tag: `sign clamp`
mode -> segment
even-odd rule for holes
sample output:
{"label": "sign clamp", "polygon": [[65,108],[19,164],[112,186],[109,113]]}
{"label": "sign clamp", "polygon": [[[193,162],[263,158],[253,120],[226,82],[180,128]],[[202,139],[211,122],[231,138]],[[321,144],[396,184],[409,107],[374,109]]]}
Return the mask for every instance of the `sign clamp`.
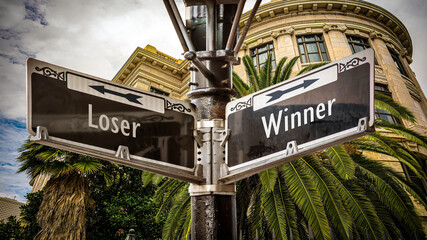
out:
{"label": "sign clamp", "polygon": [[129,161],[131,160],[130,157],[129,148],[126,146],[120,145],[118,148],[117,153],[116,151],[115,157],[124,159]]}
{"label": "sign clamp", "polygon": [[369,118],[365,117],[360,119],[359,120],[357,128],[358,133],[359,132],[363,132],[367,130],[368,126],[368,119]]}
{"label": "sign clamp", "polygon": [[47,140],[49,139],[49,136],[47,128],[42,126],[37,126],[36,131],[36,135],[34,136],[30,136],[30,141],[34,141]]}
{"label": "sign clamp", "polygon": [[296,141],[291,141],[287,143],[287,147],[284,156],[285,154],[285,157],[296,154],[297,152],[298,154],[298,147]]}

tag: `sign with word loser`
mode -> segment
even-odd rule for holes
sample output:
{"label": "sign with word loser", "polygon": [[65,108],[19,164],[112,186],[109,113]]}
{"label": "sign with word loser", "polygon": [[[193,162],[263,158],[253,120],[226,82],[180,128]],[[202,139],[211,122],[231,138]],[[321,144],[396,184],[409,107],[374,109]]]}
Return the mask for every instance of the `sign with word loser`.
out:
{"label": "sign with word loser", "polygon": [[231,102],[227,105],[226,123],[230,133],[227,149],[227,163],[229,167],[229,175],[223,178],[223,182],[232,182],[311,153],[355,138],[364,135],[373,130],[374,120],[374,100],[373,96],[374,68],[374,54],[372,48],[314,70],[304,75],[299,76],[250,95]]}
{"label": "sign with word loser", "polygon": [[34,59],[27,59],[27,99],[28,103],[27,126],[28,132],[32,135],[31,139],[46,145],[60,148],[149,171],[195,183],[201,182],[200,178],[194,176],[195,154],[195,145],[193,134],[195,127],[195,111],[191,104],[164,96],[134,89]]}

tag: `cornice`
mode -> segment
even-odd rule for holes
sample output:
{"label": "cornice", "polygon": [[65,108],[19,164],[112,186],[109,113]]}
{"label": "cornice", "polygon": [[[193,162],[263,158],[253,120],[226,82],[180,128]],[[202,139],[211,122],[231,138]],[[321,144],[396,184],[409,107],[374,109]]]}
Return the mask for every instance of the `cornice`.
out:
{"label": "cornice", "polygon": [[[406,28],[401,21],[388,11],[378,6],[368,2],[357,0],[331,0],[327,1],[319,0],[288,0],[284,1],[277,1],[262,5],[258,10],[251,28],[255,28],[259,24],[263,24],[264,21],[271,21],[277,18],[309,14],[324,13],[339,14],[365,19],[375,23],[385,30],[387,30],[387,34],[396,40],[396,44],[401,48],[405,48],[408,53],[407,55],[410,59],[412,55],[412,41]],[[246,12],[242,16],[240,24],[241,28],[244,26],[249,16],[250,12]]]}
{"label": "cornice", "polygon": [[161,77],[157,75],[144,70],[145,69],[139,68],[133,72],[131,76],[127,77],[122,83],[125,85],[132,86],[136,84],[138,82],[147,82],[159,84],[168,89],[181,95],[184,91],[188,90],[189,87],[187,83],[189,79],[185,77],[181,79],[179,84],[172,82],[165,78]]}
{"label": "cornice", "polygon": [[112,81],[121,83],[125,79],[143,62],[149,63],[153,66],[157,66],[162,69],[160,70],[164,72],[168,71],[173,75],[182,75],[177,78],[183,79],[186,76],[188,72],[187,68],[189,67],[190,63],[187,59],[179,63],[170,60],[160,55],[154,53],[145,49],[137,47],[130,57],[114,77]]}

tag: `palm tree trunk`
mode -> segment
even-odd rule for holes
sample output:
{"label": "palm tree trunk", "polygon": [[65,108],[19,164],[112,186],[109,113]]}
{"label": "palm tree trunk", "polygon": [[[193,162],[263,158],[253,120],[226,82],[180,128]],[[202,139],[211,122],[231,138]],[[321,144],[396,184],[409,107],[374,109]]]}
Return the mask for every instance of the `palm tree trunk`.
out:
{"label": "palm tree trunk", "polygon": [[86,206],[91,205],[93,201],[89,197],[89,187],[87,182],[79,173],[72,173],[68,175],[50,179],[44,188],[45,192],[41,206],[37,216],[38,222],[42,229],[36,236],[34,240],[56,239],[63,240],[84,240],[86,236]]}

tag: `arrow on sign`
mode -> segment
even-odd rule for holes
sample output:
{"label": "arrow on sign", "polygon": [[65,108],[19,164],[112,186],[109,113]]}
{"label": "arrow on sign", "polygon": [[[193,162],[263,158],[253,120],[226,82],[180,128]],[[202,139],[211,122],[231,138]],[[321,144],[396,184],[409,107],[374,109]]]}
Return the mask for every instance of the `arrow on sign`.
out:
{"label": "arrow on sign", "polygon": [[142,104],[137,100],[143,96],[140,96],[129,93],[126,94],[122,93],[107,89],[103,86],[102,85],[100,86],[88,86],[99,92],[103,94],[107,93],[121,97],[125,98],[129,101],[135,103],[143,105]]}
{"label": "arrow on sign", "polygon": [[266,95],[270,97],[271,97],[267,102],[267,103],[278,99],[282,97],[283,95],[296,90],[300,88],[306,88],[318,80],[320,79],[318,78],[316,79],[314,79],[304,80],[303,83],[285,90],[279,90]]}

